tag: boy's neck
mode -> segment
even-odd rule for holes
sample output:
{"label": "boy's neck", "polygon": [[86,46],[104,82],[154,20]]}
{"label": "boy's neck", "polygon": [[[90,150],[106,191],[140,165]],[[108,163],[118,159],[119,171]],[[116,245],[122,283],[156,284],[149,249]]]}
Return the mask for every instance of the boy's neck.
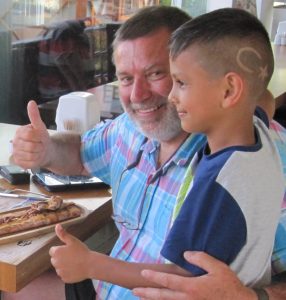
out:
{"label": "boy's neck", "polygon": [[219,130],[210,134],[207,134],[207,138],[210,151],[211,155],[212,154],[226,148],[233,146],[250,146],[255,145],[256,141],[255,136],[255,131],[253,123],[253,119],[251,117],[251,122],[243,122],[230,125],[227,125]]}

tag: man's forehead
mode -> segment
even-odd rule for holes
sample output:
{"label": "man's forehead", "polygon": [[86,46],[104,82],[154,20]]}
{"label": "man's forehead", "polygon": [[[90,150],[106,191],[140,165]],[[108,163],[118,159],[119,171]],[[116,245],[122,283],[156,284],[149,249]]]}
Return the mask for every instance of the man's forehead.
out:
{"label": "man's forehead", "polygon": [[124,66],[124,68],[128,67],[129,69],[133,67],[142,69],[147,70],[168,64],[169,62],[169,51],[166,44],[155,43],[149,44],[140,43],[128,42],[121,43],[117,48],[116,52],[114,54],[114,60],[117,67],[119,69]]}
{"label": "man's forehead", "polygon": [[123,40],[118,42],[116,47],[115,52],[128,51],[130,48],[141,49],[141,48],[145,50],[151,49],[153,50],[157,48],[164,49],[167,53],[168,49],[168,44],[170,37],[170,33],[167,29],[163,28],[160,29],[156,31],[144,36],[136,38]]}

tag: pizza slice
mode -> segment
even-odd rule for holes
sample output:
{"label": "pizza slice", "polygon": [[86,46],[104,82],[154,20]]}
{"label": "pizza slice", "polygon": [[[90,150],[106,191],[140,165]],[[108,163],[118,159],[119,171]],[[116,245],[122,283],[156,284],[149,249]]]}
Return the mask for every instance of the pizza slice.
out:
{"label": "pizza slice", "polygon": [[16,233],[27,230],[32,229],[38,228],[49,225],[58,223],[63,221],[81,216],[82,212],[82,208],[71,202],[63,202],[62,198],[56,196],[52,196],[50,200],[46,201],[42,201],[34,203],[30,207],[17,211],[4,213],[0,215],[0,237],[9,234]]}

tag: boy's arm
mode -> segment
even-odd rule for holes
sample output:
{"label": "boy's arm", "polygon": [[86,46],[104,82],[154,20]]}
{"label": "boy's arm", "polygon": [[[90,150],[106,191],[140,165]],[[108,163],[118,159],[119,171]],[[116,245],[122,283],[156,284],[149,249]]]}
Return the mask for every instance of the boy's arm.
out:
{"label": "boy's arm", "polygon": [[[247,300],[257,300],[257,297],[253,290],[244,286],[233,271],[225,264],[206,254],[201,252],[188,253],[184,256],[189,262],[202,268],[207,271],[207,274],[197,277],[185,277],[190,275],[181,269],[173,265],[163,265],[139,264],[123,262],[109,257],[105,255],[90,251],[85,245],[62,229],[61,226],[56,226],[56,233],[65,245],[51,248],[50,252],[52,264],[63,281],[68,283],[80,281],[87,278],[94,278],[107,281],[129,288],[134,288],[134,294],[141,297],[151,300],[185,299],[198,300],[202,299],[211,300],[238,300],[242,299]],[[271,300],[280,300],[285,299],[286,293],[286,282],[271,285],[266,288]],[[141,271],[150,268],[152,272]]]}
{"label": "boy's arm", "polygon": [[142,287],[150,286],[155,287],[160,287],[160,285],[154,284],[142,277],[141,272],[144,269],[150,269],[162,272],[170,272],[184,276],[190,276],[190,273],[188,273],[182,269],[172,264],[144,264],[124,262],[96,252],[88,249],[86,245],[68,233],[58,224],[56,227],[56,233],[59,238],[64,244],[63,246],[52,247],[50,250],[51,262],[57,273],[65,283],[70,283],[77,282],[89,278],[105,281],[131,289],[139,286]]}
{"label": "boy's arm", "polygon": [[138,287],[156,287],[160,289],[161,285],[151,282],[143,277],[141,273],[144,269],[148,269],[164,273],[170,273],[182,276],[192,276],[183,269],[173,264],[153,264],[135,263],[123,261],[110,257],[106,255],[95,252],[90,253],[93,257],[91,260],[91,265],[95,266],[94,268],[90,268],[91,272],[89,277],[104,281],[130,289]]}

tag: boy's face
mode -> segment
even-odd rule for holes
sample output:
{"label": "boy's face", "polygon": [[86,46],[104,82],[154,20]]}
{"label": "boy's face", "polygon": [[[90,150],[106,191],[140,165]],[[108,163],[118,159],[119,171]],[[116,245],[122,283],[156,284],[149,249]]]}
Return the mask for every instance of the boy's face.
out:
{"label": "boy's face", "polygon": [[167,141],[175,137],[182,132],[180,122],[174,105],[168,102],[168,95],[172,86],[172,80],[170,75],[169,60],[168,42],[170,34],[166,29],[162,28],[156,32],[147,36],[130,40],[123,41],[118,44],[114,53],[114,59],[116,67],[116,71],[119,82],[119,90],[121,101],[126,111],[145,135],[149,137]]}
{"label": "boy's face", "polygon": [[181,123],[182,128],[186,131],[191,133],[198,132],[207,134],[211,133],[214,123],[216,126],[220,122],[222,110],[221,105],[221,100],[223,97],[223,80],[220,78],[214,78],[199,64],[200,56],[198,55],[199,51],[194,47],[190,47],[177,56],[175,59],[170,58],[170,69],[173,81],[173,86],[169,96],[169,101],[175,104]]}

